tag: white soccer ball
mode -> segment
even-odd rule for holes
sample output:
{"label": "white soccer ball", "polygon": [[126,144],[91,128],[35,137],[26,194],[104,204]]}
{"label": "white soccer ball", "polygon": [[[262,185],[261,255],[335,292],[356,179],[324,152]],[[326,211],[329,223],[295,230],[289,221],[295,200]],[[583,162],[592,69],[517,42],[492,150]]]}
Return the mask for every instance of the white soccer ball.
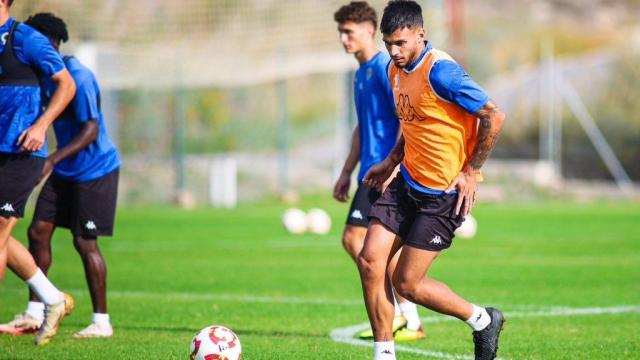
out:
{"label": "white soccer ball", "polygon": [[455,230],[455,235],[461,238],[469,239],[475,237],[477,230],[477,221],[471,214],[467,215],[459,228]]}
{"label": "white soccer ball", "polygon": [[193,339],[190,348],[190,360],[237,360],[241,359],[241,345],[239,339],[235,333],[226,327],[215,325],[202,329]]}
{"label": "white soccer ball", "polygon": [[327,212],[319,208],[315,208],[308,211],[306,218],[308,230],[313,233],[323,235],[328,233],[331,229],[331,219]]}
{"label": "white soccer ball", "polygon": [[307,229],[307,218],[305,212],[299,209],[295,208],[290,208],[285,211],[282,217],[282,222],[285,228],[289,233],[296,234],[300,234],[304,233]]}

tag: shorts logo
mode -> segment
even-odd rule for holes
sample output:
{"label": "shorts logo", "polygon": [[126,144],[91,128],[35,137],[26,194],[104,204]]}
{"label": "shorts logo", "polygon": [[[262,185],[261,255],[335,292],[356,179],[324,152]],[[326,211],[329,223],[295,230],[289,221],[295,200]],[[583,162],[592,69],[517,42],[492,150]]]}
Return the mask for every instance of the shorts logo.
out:
{"label": "shorts logo", "polygon": [[443,243],[442,238],[438,235],[437,235],[429,242],[432,244],[437,245],[441,245]]}
{"label": "shorts logo", "polygon": [[93,221],[89,221],[85,224],[85,228],[88,230],[96,230],[97,228],[94,222]]}
{"label": "shorts logo", "polygon": [[13,207],[10,203],[5,203],[0,209],[1,210],[7,212],[15,212],[14,208]]}
{"label": "shorts logo", "polygon": [[364,218],[361,212],[357,209],[352,212],[351,217],[355,219],[360,219],[362,220]]}

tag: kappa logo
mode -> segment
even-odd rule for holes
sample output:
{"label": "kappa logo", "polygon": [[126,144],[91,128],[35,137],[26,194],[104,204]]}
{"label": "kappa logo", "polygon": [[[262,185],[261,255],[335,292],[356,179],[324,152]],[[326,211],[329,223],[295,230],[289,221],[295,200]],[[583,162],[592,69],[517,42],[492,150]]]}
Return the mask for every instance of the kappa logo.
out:
{"label": "kappa logo", "polygon": [[93,221],[89,221],[85,224],[85,228],[88,230],[96,230],[97,228],[94,222]]}
{"label": "kappa logo", "polygon": [[360,210],[357,209],[352,212],[351,217],[357,219],[364,219],[364,218]]}
{"label": "kappa logo", "polygon": [[5,203],[0,209],[1,210],[7,212],[15,212],[14,208],[13,208],[12,204],[9,203]]}
{"label": "kappa logo", "polygon": [[441,245],[443,243],[442,238],[438,235],[437,235],[432,238],[434,239],[431,239],[430,243],[436,245]]}
{"label": "kappa logo", "polygon": [[2,44],[5,45],[8,39],[9,33],[7,32],[5,33],[3,33],[0,37]]}
{"label": "kappa logo", "polygon": [[411,105],[409,96],[401,93],[398,97],[397,110],[397,115],[400,120],[406,122],[411,122],[415,120],[424,122],[425,118],[419,115],[413,106]]}

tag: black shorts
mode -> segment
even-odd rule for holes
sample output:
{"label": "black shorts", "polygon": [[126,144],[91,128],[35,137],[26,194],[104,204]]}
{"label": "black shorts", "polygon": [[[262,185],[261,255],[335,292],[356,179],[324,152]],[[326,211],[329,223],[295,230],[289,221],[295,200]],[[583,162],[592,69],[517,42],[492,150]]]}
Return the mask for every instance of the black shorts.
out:
{"label": "black shorts", "polygon": [[91,181],[78,183],[65,180],[53,174],[49,177],[39,195],[36,206],[33,221],[42,221],[55,224],[57,226],[70,229],[74,236],[81,236],[89,238],[94,238],[100,236],[111,236],[113,231],[118,189],[119,171],[116,170],[100,178]]}
{"label": "black shorts", "polygon": [[20,154],[0,153],[0,216],[7,218],[13,217],[18,218],[23,217],[26,204],[29,197],[36,185],[41,175],[43,167],[45,162],[45,158],[29,155],[31,154]]}
{"label": "black shorts", "polygon": [[368,216],[371,210],[372,205],[380,198],[381,194],[380,192],[365,185],[360,183],[353,198],[346,222],[347,225],[351,225],[364,227],[368,227],[369,221]]}
{"label": "black shorts", "polygon": [[459,215],[455,215],[455,207],[458,196],[454,193],[450,194],[434,195],[423,193],[409,187],[402,175],[398,174],[378,201],[374,204],[369,217],[377,219],[391,231],[403,239],[405,245],[431,251],[440,251],[450,247],[454,236],[454,232],[461,224],[463,220],[462,211]]}

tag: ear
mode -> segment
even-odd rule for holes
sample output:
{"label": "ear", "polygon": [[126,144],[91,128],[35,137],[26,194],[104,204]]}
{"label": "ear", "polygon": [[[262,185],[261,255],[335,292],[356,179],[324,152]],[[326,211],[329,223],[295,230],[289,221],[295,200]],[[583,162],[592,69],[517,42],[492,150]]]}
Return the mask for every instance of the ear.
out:
{"label": "ear", "polygon": [[417,34],[421,41],[424,41],[426,38],[426,33],[423,27],[419,28]]}
{"label": "ear", "polygon": [[367,26],[367,32],[372,38],[375,37],[375,28],[373,24],[369,24],[369,26]]}

